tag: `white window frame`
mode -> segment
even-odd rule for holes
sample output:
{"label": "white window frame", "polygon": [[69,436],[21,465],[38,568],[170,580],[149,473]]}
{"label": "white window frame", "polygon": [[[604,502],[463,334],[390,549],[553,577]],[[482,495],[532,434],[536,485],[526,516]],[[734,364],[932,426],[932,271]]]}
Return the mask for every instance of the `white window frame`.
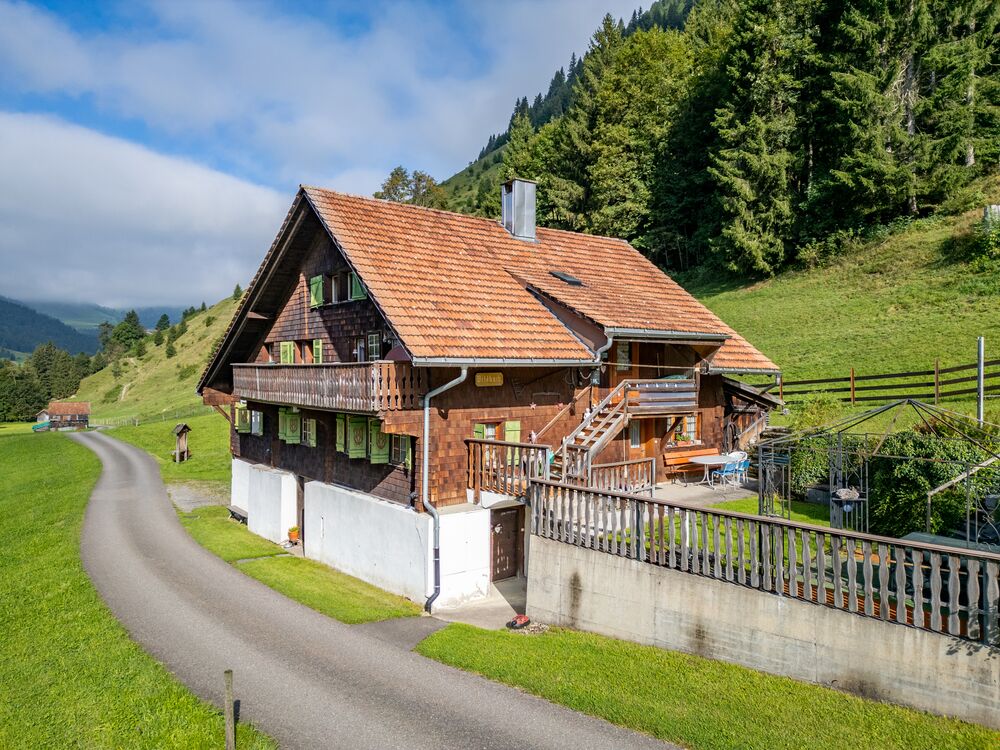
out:
{"label": "white window frame", "polygon": [[317,443],[317,420],[312,418],[301,418],[301,435],[300,440],[301,444],[307,447],[316,447]]}
{"label": "white window frame", "polygon": [[367,336],[360,336],[355,338],[355,346],[354,353],[356,362],[364,362],[368,361],[366,353],[367,341]]}
{"label": "white window frame", "polygon": [[[376,331],[367,333],[366,350],[369,361],[375,361],[381,358],[382,354],[382,334]],[[372,346],[374,340],[375,346]]]}
{"label": "white window frame", "polygon": [[406,465],[408,447],[408,442],[411,436],[394,434],[391,436],[390,453],[390,464],[400,466]]}
{"label": "white window frame", "polygon": [[250,434],[257,436],[263,436],[264,432],[264,415],[262,411],[252,410],[250,412],[250,423],[251,425]]}

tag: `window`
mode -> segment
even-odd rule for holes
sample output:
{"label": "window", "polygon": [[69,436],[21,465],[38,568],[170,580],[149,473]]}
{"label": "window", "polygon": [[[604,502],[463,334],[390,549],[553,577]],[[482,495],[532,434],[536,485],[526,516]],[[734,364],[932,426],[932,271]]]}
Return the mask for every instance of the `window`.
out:
{"label": "window", "polygon": [[237,433],[248,433],[251,429],[251,422],[250,413],[246,406],[238,405],[235,408],[235,428]]}
{"label": "window", "polygon": [[631,370],[631,346],[630,342],[618,342],[616,346],[617,371],[627,371]]}
{"label": "window", "polygon": [[555,270],[550,270],[549,273],[554,277],[572,286],[583,286],[582,281],[567,272]]}
{"label": "window", "polygon": [[634,449],[642,447],[641,434],[641,422],[638,420],[633,420],[630,424],[630,447]]}
{"label": "window", "polygon": [[403,466],[410,468],[412,460],[411,447],[411,438],[407,435],[396,435],[392,435],[390,458],[390,463],[394,465]]}
{"label": "window", "polygon": [[355,361],[359,362],[363,362],[367,361],[366,356],[366,339],[363,337],[358,337],[355,341],[355,347],[354,351],[355,357]]}
{"label": "window", "polygon": [[292,364],[296,362],[295,349],[295,342],[291,341],[280,342],[280,364]]}
{"label": "window", "polygon": [[358,275],[354,272],[349,272],[349,300],[359,300],[367,298],[367,292]]}
{"label": "window", "polygon": [[696,415],[688,415],[685,419],[684,431],[688,438],[693,441],[698,438],[698,419]]}
{"label": "window", "polygon": [[485,440],[497,440],[497,436],[499,432],[500,423],[496,422],[489,423],[478,423],[474,425],[474,438]]}
{"label": "window", "polygon": [[325,278],[321,275],[311,277],[309,281],[310,301],[310,307],[314,308],[320,306],[325,303],[324,296],[324,284]]}
{"label": "window", "polygon": [[323,341],[320,339],[313,339],[312,346],[313,362],[317,364],[323,363]]}
{"label": "window", "polygon": [[368,333],[367,340],[367,353],[371,361],[375,361],[381,358],[381,333],[377,332]]}
{"label": "window", "polygon": [[317,424],[315,419],[306,418],[302,420],[301,439],[302,444],[311,447],[316,447],[317,443]]}
{"label": "window", "polygon": [[250,434],[257,436],[263,436],[263,412],[254,410],[250,412]]}

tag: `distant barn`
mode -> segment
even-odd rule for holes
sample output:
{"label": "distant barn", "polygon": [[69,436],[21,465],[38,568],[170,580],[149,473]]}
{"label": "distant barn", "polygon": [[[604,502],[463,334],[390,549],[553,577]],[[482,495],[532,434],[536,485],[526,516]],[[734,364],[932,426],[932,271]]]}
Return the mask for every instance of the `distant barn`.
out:
{"label": "distant barn", "polygon": [[51,429],[55,430],[70,429],[87,429],[89,425],[90,406],[89,402],[68,402],[54,401],[36,415],[36,429]]}

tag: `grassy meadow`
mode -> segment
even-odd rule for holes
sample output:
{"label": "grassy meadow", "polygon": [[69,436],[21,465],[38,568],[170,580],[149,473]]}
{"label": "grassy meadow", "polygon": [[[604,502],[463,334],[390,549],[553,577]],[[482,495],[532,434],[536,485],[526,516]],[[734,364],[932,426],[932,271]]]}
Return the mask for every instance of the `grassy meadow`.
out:
{"label": "grassy meadow", "polygon": [[[85,506],[101,469],[95,454],[60,434],[20,435],[0,432],[0,467],[7,485],[0,495],[0,549],[0,660],[0,747],[11,748],[217,748],[223,745],[224,724],[222,714],[193,695],[135,644],[99,598],[83,568],[77,551]],[[238,727],[239,748],[273,748],[275,744],[246,724]]]}
{"label": "grassy meadow", "polygon": [[470,671],[611,722],[695,750],[726,750],[737,748],[858,750],[864,748],[911,750],[915,748],[984,749],[1000,746],[1000,734],[982,727],[882,703],[713,660],[581,632],[555,628],[535,635],[505,631],[490,631],[454,623],[428,637],[416,648],[419,653],[444,663]]}

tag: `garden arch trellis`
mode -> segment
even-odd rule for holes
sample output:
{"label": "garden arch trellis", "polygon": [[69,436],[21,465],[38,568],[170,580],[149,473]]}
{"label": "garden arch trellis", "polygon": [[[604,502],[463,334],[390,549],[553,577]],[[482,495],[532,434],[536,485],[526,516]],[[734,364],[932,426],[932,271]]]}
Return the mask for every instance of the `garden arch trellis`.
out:
{"label": "garden arch trellis", "polygon": [[[870,473],[873,460],[933,462],[946,465],[948,478],[926,492],[925,532],[931,532],[931,510],[935,497],[940,498],[944,492],[965,489],[965,528],[946,531],[963,532],[966,542],[1000,546],[1000,520],[997,507],[1000,488],[1000,427],[914,399],[903,399],[850,416],[828,426],[795,432],[761,442],[757,447],[759,511],[762,515],[789,518],[797,463],[826,456],[826,487],[830,500],[831,527],[868,533],[871,504],[886,500],[871,496]],[[962,459],[895,455],[885,445],[905,412],[915,413],[921,434],[930,440],[959,442],[972,448]],[[888,420],[884,429],[870,432],[865,429],[878,423],[877,418]]]}

